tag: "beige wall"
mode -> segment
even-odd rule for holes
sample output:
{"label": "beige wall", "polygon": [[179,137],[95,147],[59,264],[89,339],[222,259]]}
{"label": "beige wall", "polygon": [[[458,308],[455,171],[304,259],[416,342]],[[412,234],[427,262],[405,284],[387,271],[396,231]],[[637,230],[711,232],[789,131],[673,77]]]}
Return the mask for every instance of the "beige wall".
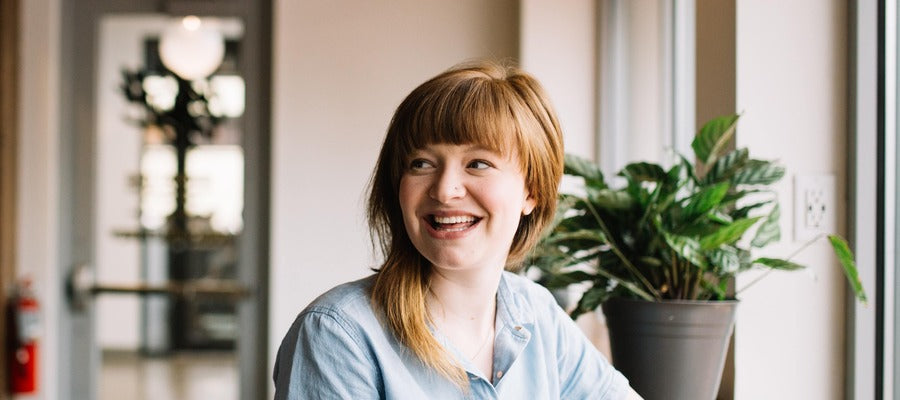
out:
{"label": "beige wall", "polygon": [[[834,173],[842,183],[846,174],[847,86],[846,82],[847,46],[847,2],[811,0],[783,2],[746,0],[737,2],[737,109],[744,112],[738,135],[738,145],[749,147],[756,157],[782,160],[789,173],[777,189],[781,202],[783,243],[768,250],[766,254],[786,256],[800,244],[792,241],[793,200],[791,184],[794,175],[801,173]],[[844,386],[844,281],[825,241],[820,241],[796,258],[812,267],[809,272],[774,273],[742,294],[736,333],[736,400],[772,399],[842,399]],[[838,196],[839,230],[844,231],[844,196]],[[739,289],[754,277],[748,276],[738,281]],[[839,183],[838,194],[846,189]]]}
{"label": "beige wall", "polygon": [[596,7],[593,1],[581,1],[560,3],[543,0],[521,0],[520,47],[520,65],[540,80],[554,104],[565,136],[565,147],[567,152],[591,158],[595,157],[596,107],[596,54],[597,48]]}

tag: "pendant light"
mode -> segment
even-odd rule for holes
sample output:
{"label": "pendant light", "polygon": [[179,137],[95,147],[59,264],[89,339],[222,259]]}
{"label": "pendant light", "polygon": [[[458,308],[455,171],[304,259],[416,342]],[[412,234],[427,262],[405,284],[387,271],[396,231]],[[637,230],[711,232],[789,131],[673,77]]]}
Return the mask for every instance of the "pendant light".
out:
{"label": "pendant light", "polygon": [[170,70],[182,78],[189,81],[205,78],[215,72],[223,60],[225,51],[223,34],[206,23],[196,16],[187,16],[175,22],[164,30],[159,41],[159,52],[162,63]]}

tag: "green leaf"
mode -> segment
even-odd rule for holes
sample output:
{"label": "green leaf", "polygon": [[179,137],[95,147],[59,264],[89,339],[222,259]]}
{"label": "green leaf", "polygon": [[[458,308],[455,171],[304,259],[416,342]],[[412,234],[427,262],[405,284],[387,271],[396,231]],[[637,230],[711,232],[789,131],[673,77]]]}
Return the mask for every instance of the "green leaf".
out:
{"label": "green leaf", "polygon": [[729,225],[724,226],[715,232],[702,238],[700,241],[701,248],[706,251],[716,248],[722,244],[731,243],[740,239],[747,230],[761,218],[759,216],[754,218],[750,218],[738,220]]}
{"label": "green leaf", "polygon": [[584,212],[579,212],[565,218],[560,221],[551,233],[570,232],[586,229],[596,229],[597,225],[595,219],[590,215]]}
{"label": "green leaf", "polygon": [[588,273],[580,270],[577,270],[558,274],[553,274],[547,279],[542,281],[542,284],[548,288],[565,288],[572,284],[594,279],[594,275]]}
{"label": "green leaf", "polygon": [[721,274],[732,274],[737,273],[740,269],[741,265],[738,253],[734,247],[728,246],[722,246],[722,247],[712,250],[709,255],[710,262],[714,265],[718,267],[718,272]]}
{"label": "green leaf", "polygon": [[636,182],[648,181],[653,182],[667,182],[668,176],[663,168],[656,164],[641,162],[637,162],[626,165],[619,174]]}
{"label": "green leaf", "polygon": [[591,194],[589,197],[591,202],[596,208],[605,210],[618,211],[631,209],[635,205],[635,200],[626,192],[608,189],[603,189]]}
{"label": "green leaf", "polygon": [[727,194],[723,199],[721,203],[723,205],[732,203],[737,201],[743,199],[752,194],[759,193],[772,193],[768,190],[756,189],[751,189],[749,190],[744,190],[734,191]]}
{"label": "green leaf", "polygon": [[723,224],[718,222],[704,220],[700,219],[692,222],[692,223],[677,227],[676,229],[669,231],[672,233],[678,235],[690,237],[703,237],[711,234],[720,229]]}
{"label": "green leaf", "polygon": [[655,257],[647,256],[642,256],[638,258],[638,262],[642,265],[657,268],[661,267],[663,264],[662,260]]}
{"label": "green leaf", "polygon": [[700,192],[695,194],[688,198],[689,202],[684,208],[681,217],[683,221],[691,221],[697,217],[709,211],[718,206],[728,191],[729,185],[726,181],[704,189]]}
{"label": "green leaf", "polygon": [[734,186],[741,185],[767,185],[778,181],[785,175],[785,168],[772,162],[760,160],[749,160],[744,167],[740,170],[732,177],[731,182]]}
{"label": "green leaf", "polygon": [[626,280],[618,277],[612,274],[606,270],[602,268],[597,270],[597,274],[602,276],[616,283],[620,286],[625,288],[632,294],[642,299],[650,301],[654,300],[654,297],[641,288],[631,280]]}
{"label": "green leaf", "polygon": [[681,186],[681,184],[687,181],[688,175],[686,171],[686,167],[681,163],[675,163],[666,173],[666,185],[672,187],[676,187]]}
{"label": "green leaf", "polygon": [[749,270],[753,267],[752,255],[750,251],[742,248],[736,248],[739,259],[741,264],[739,272],[743,272]]}
{"label": "green leaf", "polygon": [[698,182],[697,178],[694,164],[684,156],[679,154],[680,162],[687,174],[687,176],[691,182]]}
{"label": "green leaf", "polygon": [[700,130],[691,144],[697,158],[706,165],[711,165],[723,150],[734,135],[736,125],[739,115],[729,115],[715,118],[707,122]]}
{"label": "green leaf", "polygon": [[714,165],[710,169],[702,180],[702,184],[706,184],[715,183],[727,180],[733,176],[737,171],[745,165],[749,158],[749,152],[747,148],[742,148],[733,151],[716,161]]}
{"label": "green leaf", "polygon": [[606,239],[602,232],[596,230],[584,229],[570,232],[555,232],[546,238],[545,242],[549,244],[555,244],[563,241],[574,240],[602,243],[606,242]]}
{"label": "green leaf", "polygon": [[717,210],[709,214],[710,220],[725,225],[732,223],[735,219],[729,215]]}
{"label": "green leaf", "polygon": [[751,246],[761,248],[781,239],[779,222],[780,214],[780,206],[776,203],[774,207],[763,223],[759,227],[754,238],[751,243]]}
{"label": "green leaf", "polygon": [[785,270],[795,270],[804,269],[805,266],[786,260],[782,259],[768,258],[758,258],[753,260],[753,264],[760,264],[774,269]]}
{"label": "green leaf", "polygon": [[605,287],[593,286],[585,292],[579,300],[575,308],[571,314],[571,319],[577,319],[582,314],[596,310],[609,296]]}
{"label": "green leaf", "polygon": [[828,238],[843,268],[845,274],[858,300],[865,304],[867,303],[867,298],[863,287],[858,275],[858,271],[855,263],[855,259],[846,241],[836,235],[829,235]]}
{"label": "green leaf", "polygon": [[603,174],[598,165],[592,161],[572,154],[565,154],[565,162],[564,173],[568,175],[578,176],[584,178],[586,185],[592,187],[599,189],[603,189],[607,188]]}
{"label": "green leaf", "polygon": [[[740,219],[748,217],[751,211],[775,202],[774,198],[755,203],[746,205],[740,208],[734,210],[729,213],[733,219]],[[723,199],[723,203],[725,202]]]}
{"label": "green leaf", "polygon": [[664,232],[663,234],[667,245],[677,254],[684,259],[703,270],[707,269],[708,263],[701,251],[701,247],[699,242],[695,239],[683,236],[669,234]]}
{"label": "green leaf", "polygon": [[726,299],[727,295],[727,280],[723,280],[716,284],[713,283],[706,280],[701,280],[700,284],[703,289],[707,291],[713,295],[715,300],[722,300]]}

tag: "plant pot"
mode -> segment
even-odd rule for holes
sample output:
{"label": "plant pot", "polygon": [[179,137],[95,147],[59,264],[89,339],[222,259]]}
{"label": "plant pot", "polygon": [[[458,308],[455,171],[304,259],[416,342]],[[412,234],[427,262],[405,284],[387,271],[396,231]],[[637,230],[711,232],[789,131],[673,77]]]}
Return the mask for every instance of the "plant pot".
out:
{"label": "plant pot", "polygon": [[632,387],[646,400],[713,400],[717,394],[730,336],[733,330],[737,301],[668,301],[654,302],[614,298],[601,305],[607,321],[614,366],[628,378]]}

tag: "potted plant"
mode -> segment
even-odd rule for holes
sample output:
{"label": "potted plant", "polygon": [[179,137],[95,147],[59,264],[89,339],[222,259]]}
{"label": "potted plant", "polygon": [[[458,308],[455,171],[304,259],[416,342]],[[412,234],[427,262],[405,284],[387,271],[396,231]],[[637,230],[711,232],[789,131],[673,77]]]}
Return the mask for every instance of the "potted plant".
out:
{"label": "potted plant", "polygon": [[[732,288],[736,275],[753,269],[796,270],[806,267],[788,259],[756,257],[750,251],[780,240],[778,201],[770,186],[784,176],[784,168],[774,162],[750,158],[747,148],[729,149],[739,115],[715,118],[702,127],[692,143],[695,161],[679,156],[679,161],[667,169],[654,163],[638,162],[627,165],[617,174],[624,183],[618,187],[610,187],[599,168],[591,162],[568,154],[564,173],[584,180],[582,194],[560,194],[557,218],[533,253],[528,265],[541,270],[539,282],[553,290],[580,283],[587,287],[571,314],[573,318],[601,307],[607,319],[614,365],[630,379],[633,387],[647,399],[713,399],[717,391],[728,342],[734,324],[735,299]],[[859,301],[867,301],[855,267],[854,258],[846,242],[837,235],[827,237]]]}

